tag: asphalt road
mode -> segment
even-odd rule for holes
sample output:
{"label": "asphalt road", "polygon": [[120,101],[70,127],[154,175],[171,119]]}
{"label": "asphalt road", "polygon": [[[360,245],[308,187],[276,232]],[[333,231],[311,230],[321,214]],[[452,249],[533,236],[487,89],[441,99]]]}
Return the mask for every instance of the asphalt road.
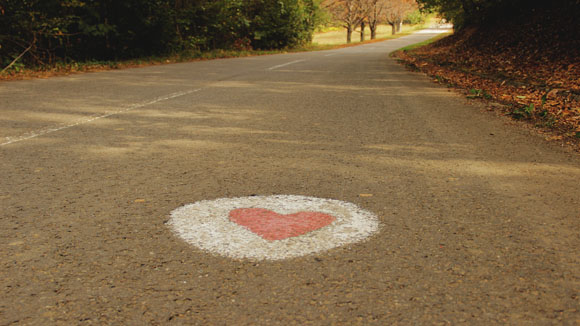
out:
{"label": "asphalt road", "polygon": [[[577,156],[515,125],[416,73],[407,72],[387,56],[390,51],[434,36],[427,32],[389,41],[337,50],[175,64],[28,81],[2,82],[0,91],[0,325],[534,325],[578,325],[580,321],[580,161]],[[308,255],[278,260],[234,259],[196,248],[175,235],[166,224],[172,211],[188,203],[227,197],[288,194],[334,199],[352,203],[379,216],[380,231],[364,241]]]}

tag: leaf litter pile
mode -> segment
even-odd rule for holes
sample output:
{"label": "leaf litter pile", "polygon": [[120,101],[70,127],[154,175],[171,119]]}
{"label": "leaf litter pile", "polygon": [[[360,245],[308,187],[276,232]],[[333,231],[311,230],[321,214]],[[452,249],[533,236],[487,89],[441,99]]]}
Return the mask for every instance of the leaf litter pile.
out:
{"label": "leaf litter pile", "polygon": [[468,99],[490,100],[503,105],[493,105],[494,108],[501,108],[514,119],[531,121],[541,131],[552,130],[548,139],[560,140],[573,145],[580,151],[580,26],[579,13],[555,9],[550,11],[536,12],[529,12],[497,26],[490,26],[475,28],[467,28],[457,33],[425,46],[407,51],[399,51],[393,55],[412,69],[422,71],[433,77],[438,82],[464,90]]}

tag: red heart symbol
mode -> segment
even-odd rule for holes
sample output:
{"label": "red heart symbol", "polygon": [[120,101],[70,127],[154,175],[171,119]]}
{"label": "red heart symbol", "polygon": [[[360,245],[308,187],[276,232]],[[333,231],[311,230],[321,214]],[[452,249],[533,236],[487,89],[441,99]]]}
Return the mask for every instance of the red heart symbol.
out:
{"label": "red heart symbol", "polygon": [[301,235],[321,228],[328,225],[336,219],[331,215],[318,212],[300,212],[286,215],[277,213],[268,209],[258,208],[241,208],[232,210],[229,214],[230,220],[248,229],[266,240],[280,240]]}

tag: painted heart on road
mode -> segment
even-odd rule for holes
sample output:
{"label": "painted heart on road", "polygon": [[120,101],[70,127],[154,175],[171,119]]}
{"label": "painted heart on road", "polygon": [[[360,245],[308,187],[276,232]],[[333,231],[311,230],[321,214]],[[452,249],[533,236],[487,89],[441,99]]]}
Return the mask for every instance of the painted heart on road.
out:
{"label": "painted heart on road", "polygon": [[167,224],[175,234],[188,243],[207,252],[221,255],[235,259],[266,260],[279,260],[319,253],[338,247],[363,241],[380,230],[378,216],[351,203],[337,200],[293,195],[274,195],[272,196],[256,196],[203,200],[174,209]]}
{"label": "painted heart on road", "polygon": [[279,214],[271,210],[260,208],[240,208],[230,211],[229,215],[230,220],[246,228],[266,240],[272,241],[277,240],[282,240],[287,238],[299,236],[324,227],[336,220],[332,215],[316,212],[301,212],[290,214]]}

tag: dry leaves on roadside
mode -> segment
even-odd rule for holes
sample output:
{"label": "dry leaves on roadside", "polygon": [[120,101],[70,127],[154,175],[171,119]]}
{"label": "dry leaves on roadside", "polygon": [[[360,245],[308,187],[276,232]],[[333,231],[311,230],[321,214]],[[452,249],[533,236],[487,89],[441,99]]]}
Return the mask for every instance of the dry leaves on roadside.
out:
{"label": "dry leaves on roadside", "polygon": [[573,30],[579,25],[578,20],[560,12],[558,22],[546,21],[539,23],[540,17],[536,19],[528,17],[526,22],[514,22],[495,29],[490,27],[466,30],[426,46],[409,51],[399,51],[394,55],[410,68],[424,72],[433,77],[435,81],[465,90],[467,99],[493,100],[503,104],[509,115],[516,119],[532,121],[536,126],[554,131],[567,141],[580,144],[580,41]]}

